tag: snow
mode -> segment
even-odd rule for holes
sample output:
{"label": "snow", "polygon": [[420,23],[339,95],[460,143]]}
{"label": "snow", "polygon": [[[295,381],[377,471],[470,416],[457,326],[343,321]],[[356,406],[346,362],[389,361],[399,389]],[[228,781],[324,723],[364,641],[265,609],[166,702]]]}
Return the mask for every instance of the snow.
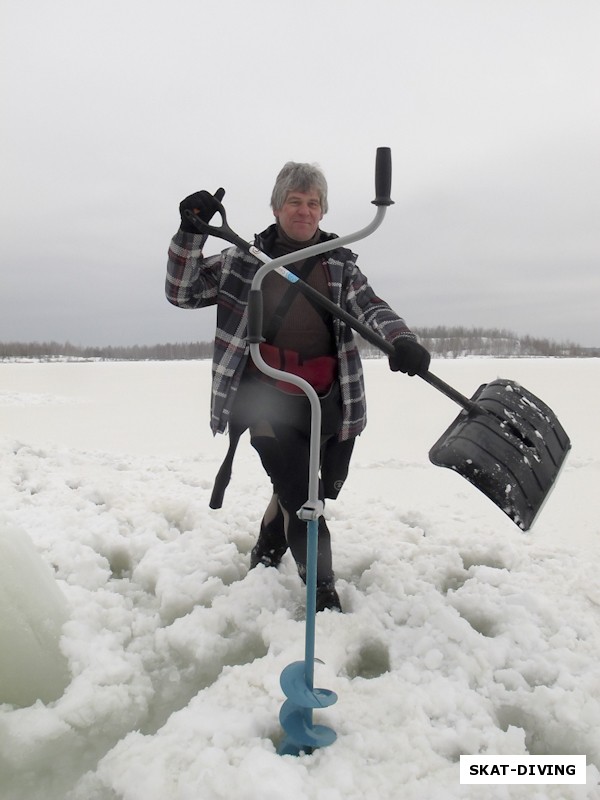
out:
{"label": "snow", "polygon": [[[270,491],[265,475],[246,438],[242,439],[223,510],[207,508],[213,479],[227,447],[226,437],[212,437],[208,428],[209,362],[0,364],[0,542],[13,570],[12,598],[30,599],[32,625],[51,631],[36,657],[43,664],[57,646],[51,623],[66,618],[58,644],[69,669],[63,695],[0,699],[0,797],[4,800],[272,800],[334,800],[362,798],[417,800],[576,800],[600,798],[600,432],[597,420],[598,360],[462,360],[434,362],[435,373],[471,396],[480,384],[502,376],[521,383],[555,409],[574,446],[558,483],[531,532],[523,534],[502,512],[458,474],[429,464],[427,451],[458,413],[458,407],[424,382],[389,372],[385,361],[365,362],[370,423],[357,445],[350,475],[338,501],[327,503],[339,592],[346,613],[323,612],[317,618],[315,682],[339,695],[338,703],[315,714],[315,721],[332,727],[339,737],[332,746],[298,757],[278,755],[281,670],[304,655],[304,591],[288,554],[279,569],[248,570],[249,556]],[[459,754],[587,754],[587,786],[460,786]],[[20,634],[0,626],[0,650],[12,649]],[[13,572],[36,573],[46,577],[16,586]],[[22,566],[7,548],[19,540]],[[23,673],[22,689],[33,692],[34,681]],[[3,598],[1,615],[13,614]]]}

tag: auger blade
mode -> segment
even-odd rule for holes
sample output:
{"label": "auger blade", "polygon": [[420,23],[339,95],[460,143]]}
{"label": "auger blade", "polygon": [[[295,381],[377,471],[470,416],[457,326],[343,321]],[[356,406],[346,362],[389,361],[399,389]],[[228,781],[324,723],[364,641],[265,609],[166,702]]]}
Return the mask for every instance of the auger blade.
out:
{"label": "auger blade", "polygon": [[337,700],[337,696],[335,692],[321,688],[315,688],[311,689],[306,685],[305,670],[305,661],[299,661],[289,664],[282,672],[280,678],[280,685],[285,695],[297,705],[304,708],[324,708],[333,705]]}
{"label": "auger blade", "polygon": [[327,726],[313,724],[311,710],[299,708],[289,699],[282,706],[279,717],[281,725],[292,741],[297,743],[300,748],[307,747],[317,748],[331,745],[337,738],[335,731]]}

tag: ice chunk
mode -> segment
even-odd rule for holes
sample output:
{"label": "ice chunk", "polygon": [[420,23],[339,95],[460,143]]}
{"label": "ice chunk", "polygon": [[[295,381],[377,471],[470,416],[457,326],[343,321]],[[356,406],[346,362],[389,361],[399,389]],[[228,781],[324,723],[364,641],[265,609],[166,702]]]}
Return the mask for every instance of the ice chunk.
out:
{"label": "ice chunk", "polygon": [[60,697],[69,681],[68,662],[60,650],[59,643],[62,627],[68,616],[68,606],[49,566],[42,558],[28,534],[23,530],[0,519],[0,702],[25,707],[39,701],[48,702]]}

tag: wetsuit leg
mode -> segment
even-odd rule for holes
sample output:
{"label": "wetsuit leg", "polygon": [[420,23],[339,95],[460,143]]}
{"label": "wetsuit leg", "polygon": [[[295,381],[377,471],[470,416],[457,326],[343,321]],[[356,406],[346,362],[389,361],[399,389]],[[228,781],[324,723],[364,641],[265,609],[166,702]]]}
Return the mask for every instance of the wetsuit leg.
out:
{"label": "wetsuit leg", "polygon": [[[307,527],[306,522],[298,519],[297,512],[307,500],[308,494],[309,439],[295,428],[283,425],[277,425],[272,427],[272,435],[265,435],[266,431],[262,430],[259,435],[251,435],[251,443],[258,453],[264,468],[270,478],[284,516],[286,539],[297,565],[300,576],[304,579],[306,572],[306,559]],[[330,533],[323,516],[319,520],[319,542],[317,566],[317,583],[329,583],[333,581],[333,575]]]}

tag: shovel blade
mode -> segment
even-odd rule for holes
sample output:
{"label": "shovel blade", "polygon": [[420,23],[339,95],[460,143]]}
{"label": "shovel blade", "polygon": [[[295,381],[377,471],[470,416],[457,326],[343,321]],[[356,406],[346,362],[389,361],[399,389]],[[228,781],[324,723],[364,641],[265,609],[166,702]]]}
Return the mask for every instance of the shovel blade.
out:
{"label": "shovel blade", "polygon": [[529,530],[540,511],[556,480],[571,445],[569,438],[553,411],[544,402],[514,381],[500,379],[481,386],[471,399],[476,403],[476,410],[462,412],[429,451],[430,462],[458,472],[489,498],[524,531]]}

